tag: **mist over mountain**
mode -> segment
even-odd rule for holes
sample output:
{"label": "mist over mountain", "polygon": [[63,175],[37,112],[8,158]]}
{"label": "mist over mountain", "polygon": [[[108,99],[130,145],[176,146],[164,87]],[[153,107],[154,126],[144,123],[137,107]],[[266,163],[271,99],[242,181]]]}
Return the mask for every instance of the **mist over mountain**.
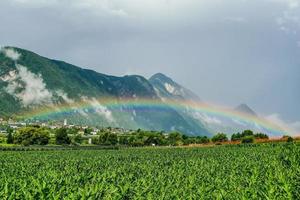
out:
{"label": "mist over mountain", "polygon": [[[174,101],[179,103],[183,101],[199,103],[203,101],[193,92],[177,83],[169,77],[161,73],[155,74],[148,80],[142,76],[134,75],[119,77],[102,74],[94,71],[86,69],[61,61],[49,59],[32,52],[23,49],[12,47],[1,48],[0,55],[0,116],[4,116],[8,117],[22,115],[19,113],[34,112],[45,108],[53,112],[47,115],[40,115],[32,116],[32,119],[49,121],[50,120],[58,121],[67,118],[70,123],[83,124],[97,126],[110,126],[121,127],[129,129],[136,129],[140,128],[150,130],[179,131],[188,135],[205,135],[209,136],[217,132],[222,132],[231,133],[247,129],[252,129],[258,131],[267,131],[257,124],[249,123],[236,119],[225,116],[204,112],[183,106],[179,108],[170,106],[167,101]],[[144,109],[134,105],[104,106],[101,101],[107,98],[114,99],[116,104],[130,98],[132,102],[137,102],[142,99],[146,99],[157,102],[161,106],[148,105]],[[257,116],[255,112],[245,104],[242,104],[233,110],[250,115]],[[61,108],[63,106],[68,106],[68,112]]]}

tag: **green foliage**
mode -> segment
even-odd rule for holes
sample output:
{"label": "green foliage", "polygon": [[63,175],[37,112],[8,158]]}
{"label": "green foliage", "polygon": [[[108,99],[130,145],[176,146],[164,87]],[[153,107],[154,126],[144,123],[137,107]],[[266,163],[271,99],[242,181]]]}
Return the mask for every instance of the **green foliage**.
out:
{"label": "green foliage", "polygon": [[7,135],[6,143],[9,144],[13,144],[14,140],[13,137],[12,132],[8,132]]}
{"label": "green foliage", "polygon": [[231,135],[231,141],[237,141],[241,140],[242,136],[240,133],[235,133]]}
{"label": "green foliage", "polygon": [[254,134],[252,130],[244,130],[241,135],[243,136],[241,137],[251,136],[255,135]]}
{"label": "green foliage", "polygon": [[253,135],[255,136],[254,137],[257,139],[269,139],[268,135],[263,133],[257,133]]}
{"label": "green foliage", "polygon": [[267,139],[269,138],[268,135],[267,135],[263,133],[258,133],[254,134],[253,131],[249,130],[246,130],[241,133],[238,133],[232,134],[231,139],[231,141],[239,141],[246,137],[251,136],[252,136],[256,139]]}
{"label": "green foliage", "polygon": [[74,143],[81,144],[83,142],[83,138],[80,134],[76,134],[73,139]]}
{"label": "green foliage", "polygon": [[227,135],[223,133],[219,133],[217,134],[214,136],[213,136],[211,140],[214,142],[224,142],[228,141]]}
{"label": "green foliage", "polygon": [[183,141],[184,145],[195,144],[206,144],[210,142],[210,139],[206,136],[201,136],[193,137],[183,136]]}
{"label": "green foliage", "polygon": [[69,137],[67,132],[69,131],[65,128],[60,128],[56,130],[55,133],[56,144],[62,145],[66,144],[70,144],[71,143],[71,139]]}
{"label": "green foliage", "polygon": [[287,139],[287,142],[293,142],[294,141],[293,137],[289,136]]}
{"label": "green foliage", "polygon": [[68,136],[69,134],[72,135],[77,135],[79,131],[79,129],[75,128],[68,128],[67,131]]}
{"label": "green foliage", "polygon": [[4,135],[0,134],[0,144],[8,143],[7,142],[7,135]]}
{"label": "green foliage", "polygon": [[300,146],[289,144],[283,145],[261,145],[250,147],[244,145],[227,147],[221,146],[210,148],[129,148],[118,150],[86,150],[31,152],[14,152],[4,151],[0,152],[0,163],[2,172],[0,178],[0,199],[138,199],[262,199],[300,199],[300,192],[299,188],[300,182],[299,174],[300,164]]}
{"label": "green foliage", "polygon": [[243,144],[248,143],[254,143],[254,136],[244,136],[241,141],[241,143],[245,143]]}
{"label": "green foliage", "polygon": [[88,128],[84,129],[84,134],[87,135],[92,134],[90,133],[94,130],[91,128]]}
{"label": "green foliage", "polygon": [[169,144],[174,146],[179,145],[180,145],[184,142],[181,141],[183,140],[182,135],[178,132],[173,132],[168,135],[168,140]]}
{"label": "green foliage", "polygon": [[42,128],[32,127],[25,127],[20,129],[14,134],[13,139],[14,143],[17,144],[21,144],[25,146],[32,145],[45,145],[49,143],[49,139],[50,139],[49,135],[50,135],[48,130]]}
{"label": "green foliage", "polygon": [[284,140],[285,140],[290,143],[294,141],[294,138],[288,135],[285,135],[281,138]]}

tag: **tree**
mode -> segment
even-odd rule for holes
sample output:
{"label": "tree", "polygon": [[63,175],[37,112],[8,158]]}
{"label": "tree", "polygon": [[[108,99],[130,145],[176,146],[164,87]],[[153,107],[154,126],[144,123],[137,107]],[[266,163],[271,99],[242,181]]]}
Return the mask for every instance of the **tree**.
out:
{"label": "tree", "polygon": [[232,134],[231,139],[231,141],[239,141],[242,137],[243,136],[239,133],[234,133],[236,134]]}
{"label": "tree", "polygon": [[182,135],[178,132],[173,132],[168,135],[168,140],[170,145],[179,145],[183,143],[182,140]]}
{"label": "tree", "polygon": [[49,136],[50,134],[48,130],[43,129],[39,128],[36,132],[33,133],[32,138],[32,144],[43,145],[47,145],[49,142],[50,137]]}
{"label": "tree", "polygon": [[268,135],[267,135],[263,133],[258,133],[254,134],[253,131],[249,130],[245,130],[241,133],[237,133],[232,135],[231,137],[231,141],[239,141],[243,139],[245,137],[250,136],[254,136],[255,139],[267,139],[269,138]]}
{"label": "tree", "polygon": [[26,127],[19,129],[14,136],[14,140],[13,138],[14,143],[19,144],[26,145],[24,146],[33,145],[45,145],[49,143],[49,139],[50,139],[49,135],[49,131],[48,131],[45,129],[40,128],[36,127]]}
{"label": "tree", "polygon": [[106,143],[112,145],[116,145],[118,142],[118,138],[116,134],[110,133],[109,132]]}
{"label": "tree", "polygon": [[257,133],[253,135],[255,136],[254,137],[257,139],[269,139],[268,135],[263,133]]}
{"label": "tree", "polygon": [[[118,138],[117,134],[109,133],[111,132],[105,131],[107,132],[100,133],[98,139],[95,139],[94,142],[95,144],[102,145],[114,145],[118,144]],[[123,140],[122,142],[124,142]]]}
{"label": "tree", "polygon": [[127,136],[120,136],[119,139],[119,144],[124,145],[128,145],[129,143],[129,137]]}
{"label": "tree", "polygon": [[223,133],[218,133],[218,134],[212,137],[212,141],[215,142],[223,142],[228,141],[227,135]]}
{"label": "tree", "polygon": [[80,144],[82,143],[83,139],[81,135],[80,134],[76,134],[78,135],[75,135],[74,140],[75,143]]}
{"label": "tree", "polygon": [[249,130],[244,130],[241,135],[241,137],[249,136],[253,136],[253,134],[254,136],[253,131]]}
{"label": "tree", "polygon": [[84,129],[84,135],[90,135],[93,130],[92,128],[88,128]]}
{"label": "tree", "polygon": [[55,135],[56,140],[56,144],[62,145],[63,144],[70,144],[71,142],[70,138],[68,137],[67,130],[66,128],[60,128],[56,130]]}
{"label": "tree", "polygon": [[7,128],[7,134],[8,132],[7,137],[6,143],[9,144],[13,144],[13,137],[12,132],[13,134],[13,129],[9,128]]}
{"label": "tree", "polygon": [[210,140],[209,139],[207,136],[203,136],[201,137],[202,136],[197,136],[196,139],[196,143],[199,144],[204,144],[209,143]]}
{"label": "tree", "polygon": [[69,128],[67,131],[68,136],[69,135],[73,135],[74,136],[78,134],[79,129],[72,127],[74,128]]}
{"label": "tree", "polygon": [[13,137],[11,132],[10,131],[7,135],[7,138],[6,143],[9,144],[13,144]]}
{"label": "tree", "polygon": [[108,145],[108,138],[110,133],[107,131],[100,133],[99,136],[98,140],[98,144],[107,145]]}
{"label": "tree", "polygon": [[294,141],[293,137],[289,136],[288,135],[287,142],[289,142],[289,143]]}

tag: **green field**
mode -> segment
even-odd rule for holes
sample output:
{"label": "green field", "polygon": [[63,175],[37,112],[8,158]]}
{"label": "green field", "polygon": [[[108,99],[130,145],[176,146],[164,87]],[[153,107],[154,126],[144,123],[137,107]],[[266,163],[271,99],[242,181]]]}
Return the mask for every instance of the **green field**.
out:
{"label": "green field", "polygon": [[134,148],[115,150],[68,150],[46,151],[4,151],[0,152],[0,199],[300,199],[300,146],[293,144],[278,144],[276,145],[234,146],[227,147],[223,146],[199,148]]}

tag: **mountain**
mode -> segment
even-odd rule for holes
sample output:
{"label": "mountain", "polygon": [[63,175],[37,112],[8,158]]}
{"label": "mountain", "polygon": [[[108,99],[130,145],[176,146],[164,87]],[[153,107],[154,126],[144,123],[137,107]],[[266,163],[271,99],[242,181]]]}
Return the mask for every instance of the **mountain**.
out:
{"label": "mountain", "polygon": [[[196,109],[192,109],[181,107],[180,109],[174,108],[186,121],[196,124],[199,123],[211,132],[215,133],[219,132],[223,132],[229,134],[242,131],[248,129],[260,132],[270,132],[267,130],[263,127],[257,124],[250,121],[244,120],[239,117],[229,117],[223,114],[224,113],[219,114],[200,111]],[[171,100],[186,101],[196,103],[201,103],[201,106],[207,106],[212,107],[202,101],[196,94],[177,83],[169,77],[161,73],[157,73],[150,78],[149,81],[153,86],[158,96],[164,101],[171,99]],[[228,112],[234,111],[234,113],[238,113],[242,114],[259,119],[258,115],[246,104],[242,104],[233,109],[228,109]]]}
{"label": "mountain", "polygon": [[235,111],[246,114],[252,116],[257,116],[257,114],[246,104],[241,104],[235,108],[234,107],[234,111]]}
{"label": "mountain", "polygon": [[[139,129],[165,131],[179,131],[185,134],[195,136],[202,135],[211,136],[216,132],[233,133],[248,129],[273,134],[258,122],[262,121],[248,105],[242,104],[233,110],[219,111],[201,101],[199,97],[188,89],[161,73],[155,74],[149,79],[137,75],[133,75],[120,77],[107,75],[83,68],[64,62],[43,57],[33,52],[23,49],[12,47],[5,47],[0,49],[0,117],[20,117],[27,120],[52,121],[63,121],[66,117],[69,123],[98,126],[106,126],[120,127],[128,129]],[[201,105],[203,109],[192,109],[196,105]],[[235,116],[237,112],[247,114]],[[252,120],[254,116],[258,120]]]}
{"label": "mountain", "polygon": [[176,100],[185,100],[199,102],[201,101],[199,97],[191,91],[180,85],[174,81],[172,79],[161,73],[157,73],[150,78],[149,81],[153,86],[158,96],[163,99],[171,99],[169,98]]}
{"label": "mountain", "polygon": [[[151,130],[180,131],[189,135],[211,135],[211,132],[199,121],[190,120],[188,115],[170,107],[166,103],[160,111],[155,107],[147,106],[143,109],[130,105],[113,106],[123,99],[151,99],[154,101],[163,103],[160,94],[166,98],[176,98],[180,99],[185,98],[197,99],[198,97],[162,74],[157,74],[148,80],[141,76],[135,75],[119,77],[102,74],[94,71],[85,69],[65,62],[46,58],[32,52],[23,49],[12,47],[5,47],[0,50],[0,116],[17,116],[21,113],[40,113],[41,110],[50,110],[51,112],[47,114],[37,114],[32,116],[33,119],[44,120],[62,120],[67,117],[70,123],[84,124],[102,126],[117,126],[129,129],[135,129],[139,128]],[[102,100],[108,98],[115,99],[111,106],[102,105]],[[165,90],[159,85],[163,83],[166,87]],[[144,109],[148,109],[146,113]]]}

